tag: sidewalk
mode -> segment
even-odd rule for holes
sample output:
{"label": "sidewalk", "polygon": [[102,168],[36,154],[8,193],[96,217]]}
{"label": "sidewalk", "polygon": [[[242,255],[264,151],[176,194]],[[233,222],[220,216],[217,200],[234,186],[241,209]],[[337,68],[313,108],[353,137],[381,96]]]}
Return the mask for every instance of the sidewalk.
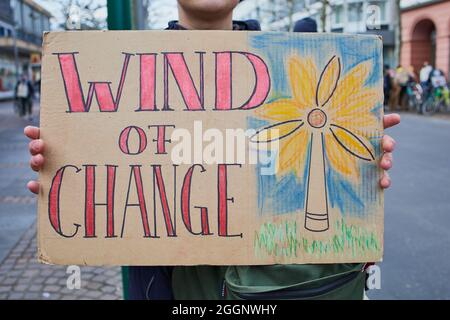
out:
{"label": "sidewalk", "polygon": [[81,283],[81,289],[68,289],[66,284],[69,274],[66,273],[66,266],[58,266],[41,264],[37,262],[36,255],[36,227],[34,223],[25,233],[18,243],[4,260],[0,263],[0,300],[5,299],[36,299],[65,300],[95,299],[108,300],[117,300],[122,298],[122,288],[120,268],[118,267],[101,268],[97,267],[80,267]]}
{"label": "sidewalk", "polygon": [[0,300],[5,299],[122,299],[122,293],[120,267],[109,268],[81,267],[81,289],[68,290],[66,283],[67,279],[70,274],[66,274],[66,267],[40,264],[36,258],[36,197],[29,192],[26,188],[27,181],[37,176],[28,166],[29,156],[27,149],[29,141],[23,134],[23,127],[29,124],[38,125],[39,107],[37,103],[34,104],[33,121],[19,118],[14,112],[12,101],[1,101],[0,106],[0,267]]}
{"label": "sidewalk", "polygon": [[38,125],[38,118],[39,112],[37,103],[35,103],[34,110],[34,121],[29,121],[20,117],[15,113],[12,101],[2,101],[0,104],[0,217],[0,262],[4,259],[11,249],[19,240],[22,234],[29,228],[36,218],[36,205],[35,196],[30,193],[26,188],[27,181],[36,177],[36,175],[29,167],[29,154],[27,148],[29,142],[23,133],[23,129],[27,124]]}

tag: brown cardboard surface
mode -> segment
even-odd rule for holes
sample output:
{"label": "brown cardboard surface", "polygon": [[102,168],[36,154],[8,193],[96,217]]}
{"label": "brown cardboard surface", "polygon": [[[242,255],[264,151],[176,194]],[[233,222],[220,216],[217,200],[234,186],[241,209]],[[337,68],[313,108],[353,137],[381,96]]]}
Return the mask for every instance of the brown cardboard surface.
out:
{"label": "brown cardboard surface", "polygon": [[[46,142],[45,165],[40,174],[41,188],[38,207],[38,234],[39,260],[45,263],[99,265],[214,265],[361,262],[381,260],[383,251],[383,193],[379,187],[382,126],[382,41],[375,36],[209,31],[135,31],[45,33],[42,71],[41,138]],[[243,142],[234,144],[232,128],[248,132]],[[270,157],[270,163],[250,160],[265,155]]]}

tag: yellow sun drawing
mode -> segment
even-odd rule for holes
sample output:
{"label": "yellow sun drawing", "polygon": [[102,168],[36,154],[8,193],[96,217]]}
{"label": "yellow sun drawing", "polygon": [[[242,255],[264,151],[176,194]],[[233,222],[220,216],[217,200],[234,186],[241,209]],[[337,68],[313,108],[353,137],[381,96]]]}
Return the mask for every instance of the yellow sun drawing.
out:
{"label": "yellow sun drawing", "polygon": [[375,152],[368,138],[378,127],[379,120],[371,111],[381,99],[379,88],[369,88],[364,85],[369,75],[372,66],[370,61],[360,62],[341,78],[341,62],[339,57],[333,55],[319,75],[316,65],[312,59],[293,56],[288,61],[288,73],[292,97],[275,100],[254,110],[258,117],[270,121],[270,125],[258,130],[249,141],[263,145],[278,140],[279,144],[276,175],[281,176],[293,172],[301,182],[303,177],[305,160],[307,156],[308,145],[311,144],[308,175],[308,183],[305,210],[305,228],[311,231],[324,231],[329,229],[328,206],[325,173],[325,153],[329,164],[332,168],[354,183],[359,181],[358,160],[371,161],[375,160]]}

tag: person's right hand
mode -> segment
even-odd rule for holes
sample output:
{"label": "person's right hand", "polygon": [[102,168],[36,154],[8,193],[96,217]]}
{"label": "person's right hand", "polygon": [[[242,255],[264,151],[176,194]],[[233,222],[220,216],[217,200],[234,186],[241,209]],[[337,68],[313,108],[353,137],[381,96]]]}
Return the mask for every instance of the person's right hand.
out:
{"label": "person's right hand", "polygon": [[[32,126],[28,126],[24,128],[24,133],[27,137],[31,139],[31,141],[29,144],[29,151],[31,155],[30,163],[30,167],[35,171],[39,171],[42,167],[44,163],[44,158],[43,154],[44,150],[44,142],[39,138],[40,134],[40,128]],[[29,181],[27,184],[28,189],[35,194],[39,193],[39,181]]]}

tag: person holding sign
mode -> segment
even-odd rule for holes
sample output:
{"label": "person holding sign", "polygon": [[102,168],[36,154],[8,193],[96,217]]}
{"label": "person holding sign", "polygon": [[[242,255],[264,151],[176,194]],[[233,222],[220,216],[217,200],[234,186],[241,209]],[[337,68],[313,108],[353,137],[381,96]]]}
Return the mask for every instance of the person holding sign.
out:
{"label": "person holding sign", "polygon": [[[363,297],[364,282],[364,264],[297,264],[293,265],[247,266],[218,266],[130,267],[130,298],[135,299],[268,299],[342,298],[346,299]],[[255,21],[247,22],[237,22],[232,20],[233,9],[237,6],[239,0],[178,0],[179,21],[169,23],[168,29],[173,30],[259,30],[259,26]],[[31,139],[29,150],[31,154],[30,167],[36,171],[42,170],[44,163],[45,143],[40,137],[39,127],[25,127],[25,135]],[[391,182],[387,172],[392,166],[392,153],[396,142],[386,134],[381,140],[383,152],[379,166],[385,171],[379,182],[380,188],[388,188]],[[392,127],[400,122],[399,114],[384,115],[384,128]],[[26,185],[32,193],[39,193],[40,186],[38,181],[31,181]],[[325,119],[319,115],[310,121],[317,126]]]}

